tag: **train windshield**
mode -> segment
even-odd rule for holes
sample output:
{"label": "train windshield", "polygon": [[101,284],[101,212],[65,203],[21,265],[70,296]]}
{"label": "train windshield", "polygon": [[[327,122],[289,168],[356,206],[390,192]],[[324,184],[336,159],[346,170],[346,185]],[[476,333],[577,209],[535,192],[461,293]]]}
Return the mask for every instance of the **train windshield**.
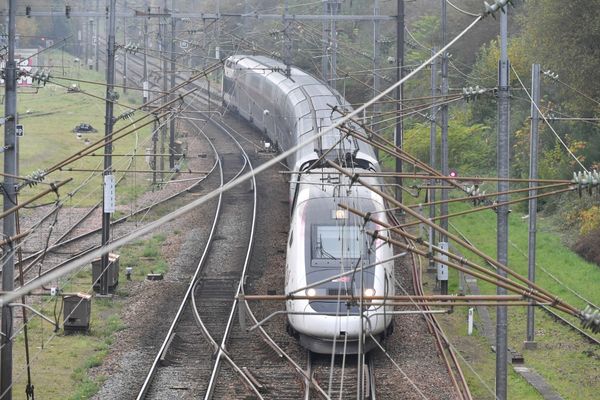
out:
{"label": "train windshield", "polygon": [[312,253],[312,266],[340,266],[340,261],[347,260],[356,260],[361,257],[361,234],[358,226],[349,225],[345,226],[331,225],[313,225],[313,239],[311,242],[313,246]]}

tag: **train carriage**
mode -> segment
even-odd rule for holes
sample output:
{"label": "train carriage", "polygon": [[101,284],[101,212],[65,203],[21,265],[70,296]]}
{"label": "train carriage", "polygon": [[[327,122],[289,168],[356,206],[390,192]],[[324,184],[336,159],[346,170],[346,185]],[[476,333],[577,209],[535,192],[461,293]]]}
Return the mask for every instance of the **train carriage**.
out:
{"label": "train carriage", "polygon": [[[289,333],[298,336],[303,346],[316,353],[356,353],[360,351],[359,339],[362,332],[365,336],[365,352],[374,347],[373,339],[379,340],[391,332],[392,322],[391,307],[383,300],[371,300],[363,303],[363,316],[361,325],[360,299],[367,300],[373,296],[389,296],[394,294],[393,250],[391,246],[380,240],[373,240],[367,232],[379,229],[371,221],[365,225],[363,220],[341,208],[338,204],[345,204],[365,212],[377,213],[381,220],[386,221],[385,203],[382,198],[360,185],[352,185],[350,180],[325,164],[321,159],[341,161],[355,172],[381,170],[371,147],[334,129],[314,141],[310,139],[327,129],[342,116],[338,110],[352,111],[350,105],[339,93],[314,77],[296,68],[291,68],[290,77],[286,76],[284,64],[266,57],[237,55],[226,59],[223,83],[224,102],[265,133],[273,144],[284,151],[301,143],[308,142],[301,149],[288,157],[287,163],[292,172],[290,186],[291,221],[286,254],[285,293],[306,295],[306,300],[287,300],[286,305]],[[341,300],[334,297],[343,295],[354,300]],[[382,184],[378,178],[371,178],[372,184]],[[332,296],[324,300],[318,296]]]}

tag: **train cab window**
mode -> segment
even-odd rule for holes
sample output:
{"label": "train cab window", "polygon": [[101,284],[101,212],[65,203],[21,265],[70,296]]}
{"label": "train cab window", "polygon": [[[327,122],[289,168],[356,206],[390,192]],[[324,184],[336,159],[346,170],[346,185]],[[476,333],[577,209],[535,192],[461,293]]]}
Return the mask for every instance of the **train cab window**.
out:
{"label": "train cab window", "polygon": [[361,252],[360,231],[358,226],[314,225],[312,231],[313,237],[311,241],[312,245],[312,258],[311,262],[312,266],[339,266],[342,260],[355,260],[361,257]]}

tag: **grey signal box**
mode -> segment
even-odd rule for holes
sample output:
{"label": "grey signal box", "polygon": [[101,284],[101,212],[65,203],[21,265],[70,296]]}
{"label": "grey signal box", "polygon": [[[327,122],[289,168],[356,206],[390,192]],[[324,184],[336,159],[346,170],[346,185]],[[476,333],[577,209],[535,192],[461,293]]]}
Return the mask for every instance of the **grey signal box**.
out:
{"label": "grey signal box", "polygon": [[[109,264],[106,270],[108,285],[109,292],[113,293],[116,288],[118,284],[119,278],[119,255],[111,253],[109,253]],[[96,292],[100,292],[100,279],[102,272],[102,265],[101,258],[97,258],[92,261],[92,278],[93,288]]]}
{"label": "grey signal box", "polygon": [[91,296],[86,294],[78,293],[77,295],[63,296],[63,311],[64,328],[65,332],[73,331],[88,332],[91,316]]}

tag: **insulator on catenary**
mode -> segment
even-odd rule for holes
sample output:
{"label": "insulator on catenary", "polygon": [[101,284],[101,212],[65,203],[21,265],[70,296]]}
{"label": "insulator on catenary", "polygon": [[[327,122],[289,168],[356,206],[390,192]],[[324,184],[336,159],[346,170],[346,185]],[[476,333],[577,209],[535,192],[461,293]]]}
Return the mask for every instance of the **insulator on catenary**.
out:
{"label": "insulator on catenary", "polygon": [[595,187],[600,194],[600,175],[596,169],[592,171],[583,171],[573,172],[573,178],[571,182],[577,185],[578,192],[580,197],[585,189],[589,195],[593,195],[592,194]]}
{"label": "insulator on catenary", "polygon": [[484,1],[485,10],[484,15],[493,15],[491,16],[495,18],[495,13],[499,10],[500,10],[505,13],[504,7],[508,5],[509,4],[514,6],[513,1],[514,0],[494,0],[494,2],[491,6],[487,1]]}
{"label": "insulator on catenary", "polygon": [[582,323],[583,328],[590,329],[594,333],[600,332],[600,310],[599,310],[588,305],[581,313],[580,316]]}

